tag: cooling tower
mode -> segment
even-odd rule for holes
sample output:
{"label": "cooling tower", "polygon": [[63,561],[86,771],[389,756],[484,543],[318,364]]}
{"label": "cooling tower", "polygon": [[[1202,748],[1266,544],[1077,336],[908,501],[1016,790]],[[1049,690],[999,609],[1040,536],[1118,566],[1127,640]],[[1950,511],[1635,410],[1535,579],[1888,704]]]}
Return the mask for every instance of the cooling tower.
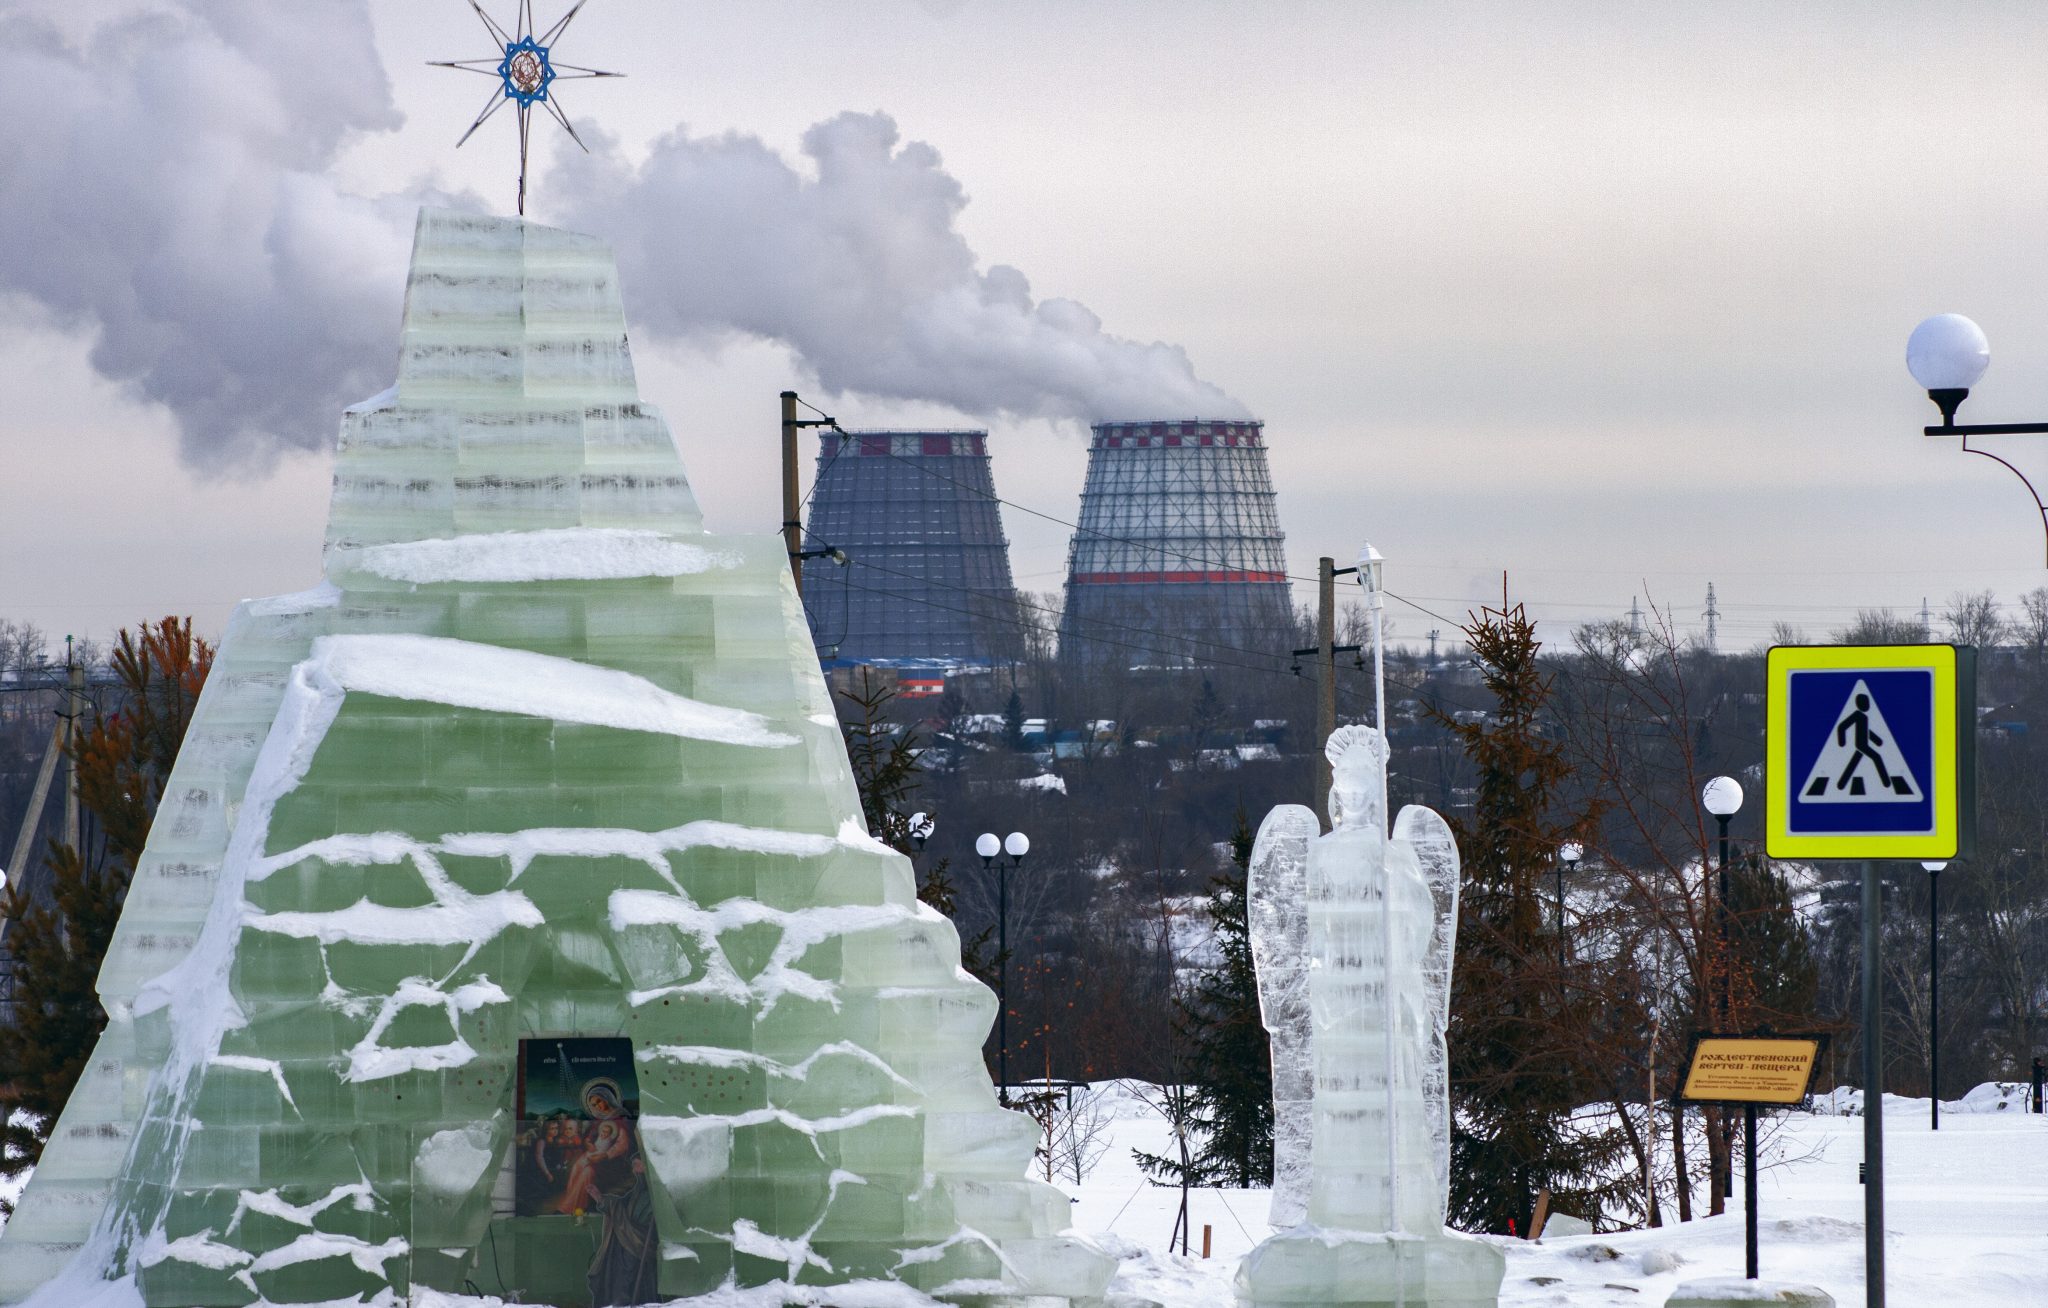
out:
{"label": "cooling tower", "polygon": [[1230,665],[1284,658],[1292,641],[1291,598],[1261,422],[1184,420],[1095,424],[1078,525],[1070,550],[1060,647],[1064,660],[1135,665]]}
{"label": "cooling tower", "polygon": [[815,558],[804,571],[804,600],[814,640],[827,662],[888,663],[928,660],[981,665],[1009,658],[1018,633],[1016,596],[983,431],[844,432],[824,430],[805,535],[805,549],[837,548],[847,556],[843,568]]}

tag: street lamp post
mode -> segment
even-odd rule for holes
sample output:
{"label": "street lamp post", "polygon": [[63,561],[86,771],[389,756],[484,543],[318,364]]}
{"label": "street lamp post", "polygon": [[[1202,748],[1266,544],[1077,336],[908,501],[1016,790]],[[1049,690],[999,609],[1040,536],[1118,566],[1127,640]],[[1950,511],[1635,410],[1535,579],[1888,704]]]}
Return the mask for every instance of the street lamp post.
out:
{"label": "street lamp post", "polygon": [[1929,951],[1930,989],[1929,1027],[1930,1122],[1932,1130],[1938,1131],[1940,1108],[1938,1069],[1940,1028],[1939,1021],[1938,888],[1939,874],[1947,864],[1942,861],[1929,861],[1922,864],[1929,875],[1929,916],[1930,928]]}
{"label": "street lamp post", "polygon": [[1732,817],[1740,810],[1744,796],[1742,787],[1733,777],[1717,776],[1706,783],[1702,792],[1702,806],[1716,819],[1718,831],[1718,887],[1716,910],[1716,929],[1721,975],[1719,1017],[1724,1028],[1730,1019],[1732,1004],[1732,972],[1729,957],[1729,827]]}
{"label": "street lamp post", "polygon": [[[1384,595],[1383,580],[1384,556],[1367,542],[1362,546],[1354,569],[1367,598],[1367,606],[1373,622],[1374,696],[1375,711],[1374,726],[1385,736],[1387,732],[1385,705],[1383,653],[1384,645]],[[1392,831],[1392,815],[1389,808],[1383,772],[1380,798],[1382,819],[1388,831]]]}
{"label": "street lamp post", "polygon": [[1567,871],[1575,871],[1583,856],[1583,847],[1577,842],[1567,842],[1560,847],[1555,864],[1556,888],[1556,921],[1559,938],[1558,959],[1561,977],[1566,966],[1567,952],[1567,939],[1565,921],[1564,876]]}
{"label": "street lamp post", "polygon": [[[1731,1019],[1732,1001],[1732,961],[1730,957],[1729,918],[1729,823],[1743,803],[1743,789],[1734,778],[1723,775],[1710,779],[1702,789],[1702,806],[1716,819],[1718,831],[1718,892],[1716,896],[1716,914],[1717,957],[1719,968],[1719,1026],[1726,1032]],[[1733,1196],[1733,1122],[1730,1118],[1723,1125],[1723,1156],[1731,1160],[1722,1177],[1722,1198],[1727,1199]],[[1754,1208],[1753,1149],[1748,1162],[1745,1192]],[[1752,1123],[1750,1139],[1755,1137]]]}
{"label": "street lamp post", "polygon": [[[999,888],[998,928],[999,934],[999,988],[998,1041],[999,1101],[1005,1107],[1009,1106],[1007,1064],[1007,976],[1009,956],[1007,945],[1007,875],[1009,870],[1020,866],[1030,847],[1029,837],[1020,832],[1013,832],[1001,840],[993,833],[984,833],[977,838],[976,850],[986,869],[996,871]],[[1006,853],[1009,859],[1008,865],[1000,860]]]}
{"label": "street lamp post", "polygon": [[1942,424],[1922,429],[1927,436],[1961,436],[1963,451],[1992,458],[2020,478],[2041,511],[2044,531],[2048,531],[2048,506],[2029,478],[2011,463],[1995,454],[1969,446],[1971,436],[2030,434],[2048,434],[2048,423],[1956,424],[1955,413],[1989,364],[1988,342],[1982,330],[1969,318],[1953,313],[1930,317],[1916,326],[1907,343],[1907,366],[1942,414]]}

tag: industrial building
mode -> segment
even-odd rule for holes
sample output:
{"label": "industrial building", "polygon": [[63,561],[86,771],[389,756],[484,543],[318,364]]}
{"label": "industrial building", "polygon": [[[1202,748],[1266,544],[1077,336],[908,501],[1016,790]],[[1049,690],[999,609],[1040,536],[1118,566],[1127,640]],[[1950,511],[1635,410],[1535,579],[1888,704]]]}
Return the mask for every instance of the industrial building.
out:
{"label": "industrial building", "polygon": [[1127,666],[1199,666],[1284,660],[1292,639],[1292,602],[1261,421],[1188,421],[1105,422],[1094,426],[1077,530],[1072,538],[1060,635],[1062,660],[1103,663],[1121,660]]}
{"label": "industrial building", "polygon": [[843,431],[822,428],[815,483],[805,527],[804,549],[841,551],[845,564],[814,563],[805,573],[804,600],[813,638],[824,662],[892,665],[903,673],[906,693],[936,694],[944,672],[966,666],[991,666],[1011,659],[1020,637],[1018,607],[984,431]]}

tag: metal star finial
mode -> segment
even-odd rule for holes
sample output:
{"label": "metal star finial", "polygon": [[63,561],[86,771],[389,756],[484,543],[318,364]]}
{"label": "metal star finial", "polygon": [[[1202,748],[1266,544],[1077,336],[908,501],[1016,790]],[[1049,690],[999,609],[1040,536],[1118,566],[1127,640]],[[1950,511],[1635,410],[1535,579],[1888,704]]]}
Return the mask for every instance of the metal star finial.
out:
{"label": "metal star finial", "polygon": [[535,103],[545,108],[579,147],[589,151],[551,94],[551,85],[559,80],[618,77],[625,75],[557,62],[551,58],[552,46],[589,0],[577,0],[559,21],[537,36],[532,13],[534,0],[518,0],[517,32],[509,32],[486,13],[478,0],[466,0],[502,49],[503,56],[461,61],[430,61],[430,65],[481,73],[497,80],[487,103],[457,144],[457,149],[508,101],[517,103],[519,151],[518,213],[523,216],[526,195],[530,116]]}

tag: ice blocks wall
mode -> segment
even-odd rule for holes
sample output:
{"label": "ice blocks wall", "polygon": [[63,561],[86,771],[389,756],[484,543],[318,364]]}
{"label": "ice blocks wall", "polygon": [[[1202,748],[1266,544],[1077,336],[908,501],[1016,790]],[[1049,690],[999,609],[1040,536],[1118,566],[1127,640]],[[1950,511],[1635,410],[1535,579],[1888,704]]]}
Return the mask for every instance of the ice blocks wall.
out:
{"label": "ice blocks wall", "polygon": [[152,1306],[381,1299],[423,1287],[579,1303],[595,1228],[568,1217],[512,1217],[504,1184],[521,1038],[625,1034],[633,1040],[665,1298],[736,1284],[898,1282],[963,1303],[1094,1300],[1109,1274],[1099,1253],[1063,1236],[1066,1200],[1023,1177],[1035,1130],[997,1107],[979,1056],[994,998],[961,970],[952,926],[916,902],[908,862],[870,840],[778,540],[707,536],[664,423],[638,401],[611,256],[596,241],[519,222],[426,211],[415,239],[397,387],[344,418],[322,588],[241,607],[229,627],[100,981],[111,1023],[0,1246],[0,1301],[73,1302],[93,1279]]}

